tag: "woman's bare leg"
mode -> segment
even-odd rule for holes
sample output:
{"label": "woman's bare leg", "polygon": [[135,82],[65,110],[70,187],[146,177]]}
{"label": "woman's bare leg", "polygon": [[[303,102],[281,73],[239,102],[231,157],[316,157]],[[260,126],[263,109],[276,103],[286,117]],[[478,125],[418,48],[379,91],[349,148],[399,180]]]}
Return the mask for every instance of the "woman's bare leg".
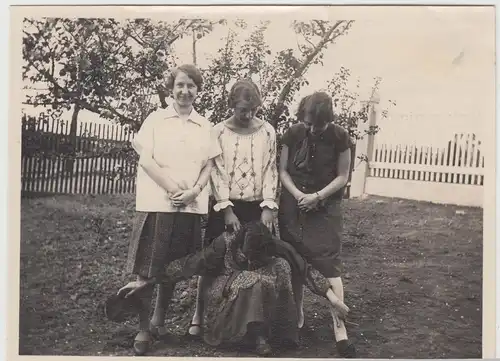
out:
{"label": "woman's bare leg", "polygon": [[169,305],[172,297],[175,286],[175,284],[168,283],[164,283],[158,285],[157,297],[156,298],[155,307],[151,321],[151,324],[154,326],[160,327],[164,326],[166,314]]}
{"label": "woman's bare leg", "polygon": [[[150,331],[149,326],[149,319],[151,308],[151,301],[153,293],[153,285],[151,285],[146,287],[138,293],[138,297],[140,298],[141,302],[141,309],[139,312],[139,332],[135,339],[138,341],[148,341],[150,336],[149,331]],[[141,276],[137,276],[138,281],[143,279]]]}
{"label": "woman's bare leg", "polygon": [[297,308],[298,326],[299,329],[303,327],[305,320],[304,315],[303,304],[304,294],[304,290],[303,283],[298,279],[294,279],[296,278],[292,277],[292,288],[294,296],[295,302]]}
{"label": "woman's bare leg", "polygon": [[[344,321],[339,318],[333,306],[330,306],[330,311],[332,316],[334,327],[334,332],[336,341],[338,342],[342,340],[346,340],[348,338],[346,329]],[[336,277],[334,278],[327,278],[330,283],[333,291],[338,298],[344,303],[344,294],[343,285],[341,277]]]}
{"label": "woman's bare leg", "polygon": [[197,292],[195,308],[191,323],[192,325],[188,331],[190,335],[196,336],[200,334],[204,316],[204,301],[208,288],[212,282],[212,278],[207,276],[200,276],[198,279],[197,288]]}

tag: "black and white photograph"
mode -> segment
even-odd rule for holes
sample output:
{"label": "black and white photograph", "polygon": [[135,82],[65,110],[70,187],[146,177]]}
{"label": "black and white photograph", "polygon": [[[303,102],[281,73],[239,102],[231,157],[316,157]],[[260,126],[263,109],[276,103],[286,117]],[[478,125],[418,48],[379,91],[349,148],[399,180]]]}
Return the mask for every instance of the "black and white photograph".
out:
{"label": "black and white photograph", "polygon": [[97,356],[442,359],[495,357],[494,269],[494,242],[495,138],[495,8],[491,6],[172,6],[12,6],[11,82],[10,155],[12,214],[11,226],[10,273],[13,296],[11,356]]}

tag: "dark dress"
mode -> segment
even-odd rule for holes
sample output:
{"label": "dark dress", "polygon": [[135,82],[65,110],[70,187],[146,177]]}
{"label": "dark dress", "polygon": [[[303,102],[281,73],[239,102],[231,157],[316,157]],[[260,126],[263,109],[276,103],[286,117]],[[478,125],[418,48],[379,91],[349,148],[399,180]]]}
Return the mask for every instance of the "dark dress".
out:
{"label": "dark dress", "polygon": [[[315,268],[328,278],[339,277],[342,271],[342,265],[340,257],[341,249],[342,217],[341,203],[345,189],[341,189],[320,203],[317,209],[307,212],[303,212],[299,209],[297,200],[283,187],[280,199],[279,218],[280,238],[294,246],[297,251]],[[352,143],[348,133],[341,127],[332,123],[319,135],[312,135],[304,124],[296,124],[289,128],[282,137],[281,142],[289,148],[287,170],[296,187],[306,194],[310,194],[321,190],[337,177],[337,166],[339,155],[351,147]]]}
{"label": "dark dress", "polygon": [[317,271],[310,266],[291,245],[276,238],[272,239],[268,252],[272,257],[263,265],[256,269],[251,270],[241,266],[242,262],[238,262],[239,253],[232,253],[232,244],[235,240],[235,233],[224,232],[201,251],[172,262],[166,266],[165,281],[174,283],[198,275],[212,274],[215,269],[219,270],[218,274],[208,290],[204,325],[204,341],[211,345],[216,345],[243,341],[251,324],[257,325],[267,331],[269,336],[273,335],[278,338],[276,341],[286,340],[298,343],[297,315],[291,283],[291,277],[297,277],[316,294],[326,298],[326,293],[330,286],[329,282]]}

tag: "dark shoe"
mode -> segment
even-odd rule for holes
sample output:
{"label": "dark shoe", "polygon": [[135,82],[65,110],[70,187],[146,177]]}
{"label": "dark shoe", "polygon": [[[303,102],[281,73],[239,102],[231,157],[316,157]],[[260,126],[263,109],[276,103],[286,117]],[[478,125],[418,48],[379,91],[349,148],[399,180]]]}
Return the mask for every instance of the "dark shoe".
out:
{"label": "dark shoe", "polygon": [[255,350],[258,355],[262,357],[266,357],[271,355],[272,353],[272,349],[268,342],[258,343]]}
{"label": "dark shoe", "polygon": [[150,336],[148,340],[134,340],[133,348],[136,356],[142,356],[146,354],[149,350],[152,344],[151,334],[148,335]]}
{"label": "dark shoe", "polygon": [[343,358],[356,358],[356,351],[353,343],[349,340],[342,340],[336,343],[338,354]]}

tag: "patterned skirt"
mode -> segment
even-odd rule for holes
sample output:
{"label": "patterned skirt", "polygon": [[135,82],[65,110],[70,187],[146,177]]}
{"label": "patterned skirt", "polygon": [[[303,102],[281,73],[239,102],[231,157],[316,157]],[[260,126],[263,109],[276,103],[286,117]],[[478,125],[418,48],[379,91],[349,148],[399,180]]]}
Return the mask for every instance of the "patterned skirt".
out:
{"label": "patterned skirt", "polygon": [[341,200],[332,198],[325,200],[322,206],[315,211],[304,212],[299,209],[297,201],[286,189],[283,189],[281,194],[279,210],[279,222],[280,236],[282,240],[293,245],[296,250],[316,269],[326,278],[340,277],[342,270],[342,265],[340,257],[341,249],[341,240],[343,220],[342,217]]}
{"label": "patterned skirt", "polygon": [[198,214],[176,212],[178,213],[150,212],[136,212],[134,220],[132,233],[130,241],[126,270],[130,274],[138,275],[148,278],[159,276],[163,274],[165,265],[172,261],[200,250],[202,246],[201,229],[201,216]]}
{"label": "patterned skirt", "polygon": [[297,312],[293,296],[291,281],[291,272],[289,264],[283,259],[277,258],[267,266],[254,271],[236,271],[226,270],[224,274],[216,278],[207,293],[204,324],[205,326],[204,341],[213,347],[222,343],[235,343],[243,341],[252,326],[264,329],[270,339],[277,338],[294,342],[298,342]]}

